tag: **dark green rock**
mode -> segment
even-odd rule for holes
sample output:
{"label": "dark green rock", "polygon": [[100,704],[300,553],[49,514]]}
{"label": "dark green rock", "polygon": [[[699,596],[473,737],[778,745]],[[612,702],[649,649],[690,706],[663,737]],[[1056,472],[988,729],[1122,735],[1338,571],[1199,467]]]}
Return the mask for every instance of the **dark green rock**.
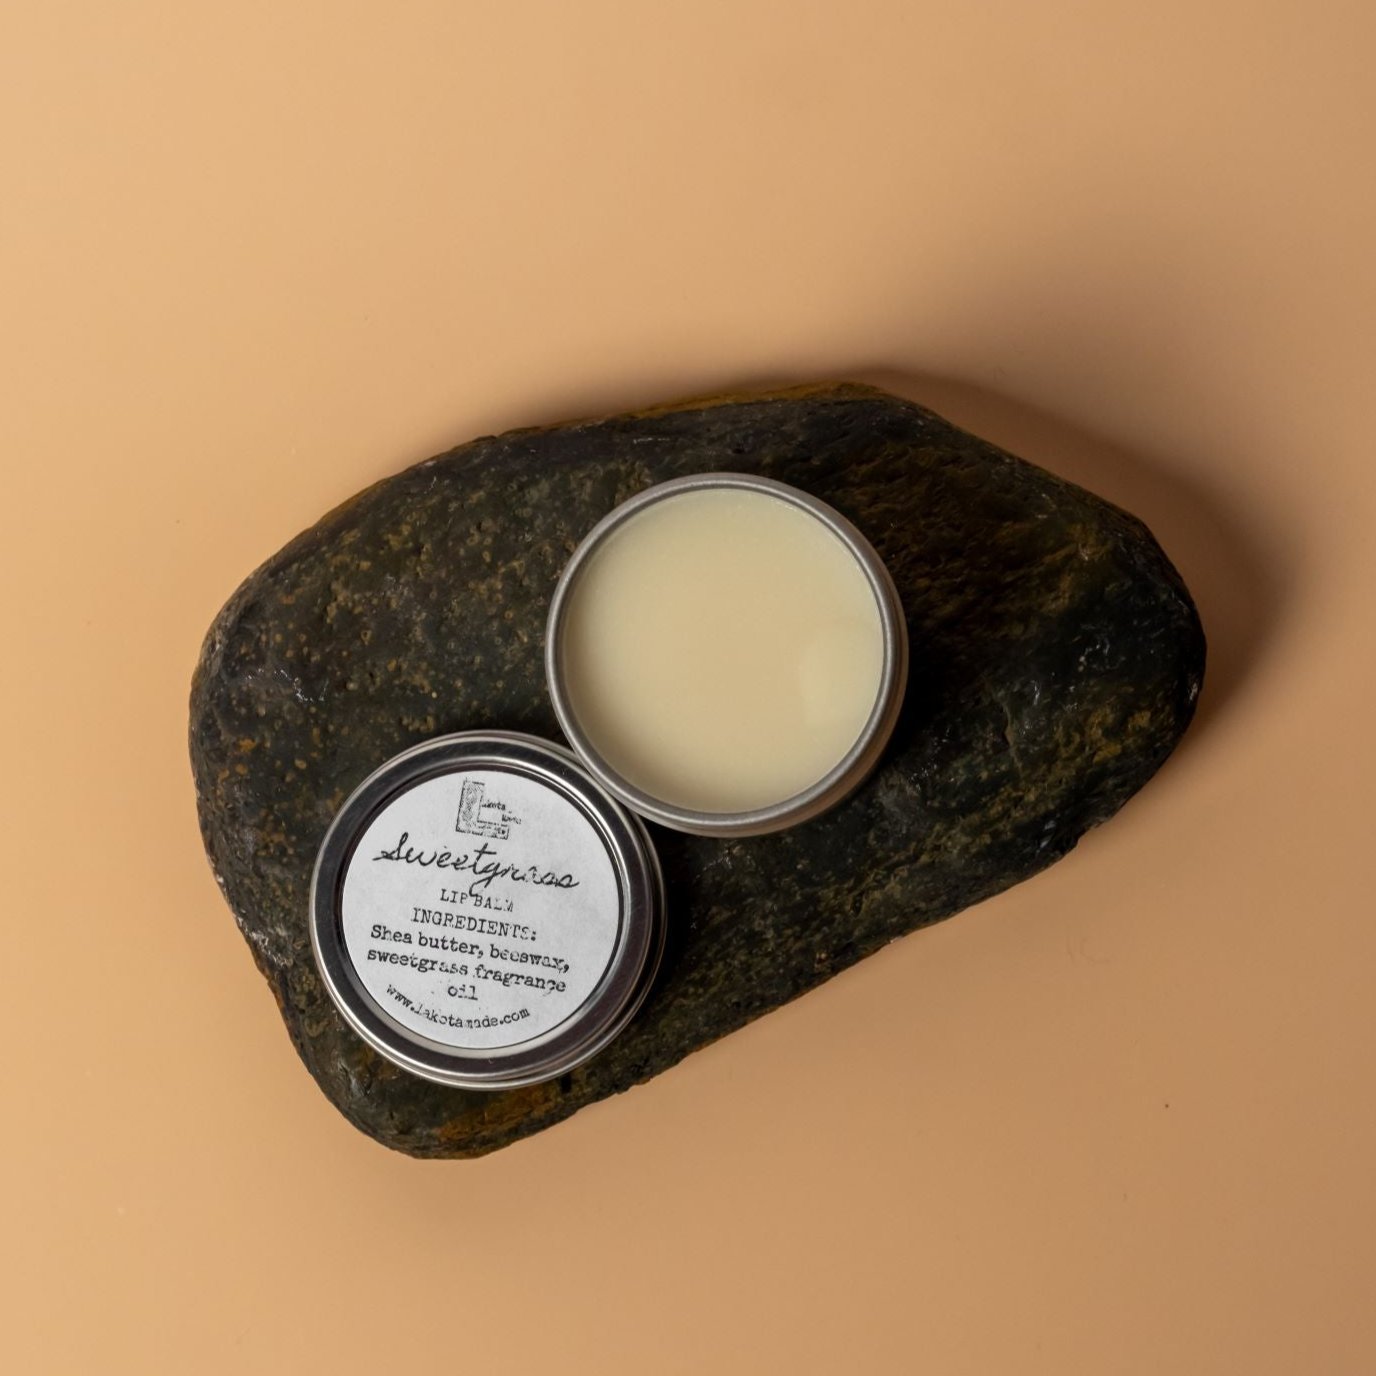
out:
{"label": "dark green rock", "polygon": [[[304,1062],[332,1102],[358,1127],[385,1144],[423,1157],[473,1156],[498,1148],[668,1068],[685,1055],[809,989],[893,939],[1000,891],[1049,865],[1121,806],[1161,765],[1190,721],[1202,679],[1205,639],[1186,587],[1142,522],[1098,498],[963,432],[920,407],[866,387],[834,386],[704,403],[481,439],[381,482],[326,516],[248,578],[211,626],[193,682],[190,737],[203,837],[218,878]],[[711,468],[756,471],[812,491],[856,521],[886,560],[906,604],[914,659],[904,714],[880,769],[853,799],[819,820],[774,836],[726,841],[654,832],[669,884],[671,938],[662,974],[640,1016],[608,1050],[561,1081],[495,1095],[443,1088],[406,1076],[362,1045],[335,1012],[315,972],[307,932],[308,885],[317,844],[346,794],[383,759],[435,733],[494,726],[558,737],[541,667],[543,628],[550,591],[572,547],[608,509],[652,482]]]}

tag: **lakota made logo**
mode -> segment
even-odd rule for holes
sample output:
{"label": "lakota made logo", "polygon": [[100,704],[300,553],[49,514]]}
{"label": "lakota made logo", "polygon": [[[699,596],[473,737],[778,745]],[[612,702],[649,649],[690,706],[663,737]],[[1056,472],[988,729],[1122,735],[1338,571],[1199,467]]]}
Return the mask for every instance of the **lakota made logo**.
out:
{"label": "lakota made logo", "polygon": [[462,782],[456,831],[496,839],[508,839],[512,824],[519,824],[519,819],[508,812],[503,802],[486,800],[485,784],[478,780],[466,779]]}

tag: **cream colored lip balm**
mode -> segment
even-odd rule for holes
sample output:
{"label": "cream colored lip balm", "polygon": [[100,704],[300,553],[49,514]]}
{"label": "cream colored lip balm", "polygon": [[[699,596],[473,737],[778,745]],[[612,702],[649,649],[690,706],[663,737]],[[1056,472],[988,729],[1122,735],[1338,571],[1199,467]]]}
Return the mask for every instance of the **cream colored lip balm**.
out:
{"label": "cream colored lip balm", "polygon": [[748,475],[707,473],[656,486],[615,510],[582,543],[560,582],[551,611],[547,657],[552,698],[567,735],[603,786],[641,813],[680,829],[714,833],[765,831],[792,824],[840,800],[869,771],[893,725],[906,671],[906,638],[893,584],[868,542],[832,509],[797,489]]}

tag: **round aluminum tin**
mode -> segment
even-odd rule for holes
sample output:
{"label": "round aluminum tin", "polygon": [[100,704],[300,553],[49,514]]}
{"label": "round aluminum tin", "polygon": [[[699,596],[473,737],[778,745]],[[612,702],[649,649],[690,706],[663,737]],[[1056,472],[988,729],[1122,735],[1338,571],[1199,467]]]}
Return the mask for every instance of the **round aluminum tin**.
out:
{"label": "round aluminum tin", "polygon": [[[873,771],[896,724],[902,704],[908,673],[908,644],[905,615],[891,575],[867,539],[835,509],[801,489],[761,476],[730,472],[709,472],[678,478],[651,486],[618,506],[593,527],[573,553],[556,586],[547,621],[545,660],[549,691],[561,728],[585,766],[602,787],[640,815],[675,830],[709,836],[752,835],[781,830],[816,817],[845,799]],[[642,790],[614,770],[600,754],[574,714],[566,684],[561,636],[572,588],[593,552],[609,535],[649,505],[686,492],[712,488],[737,488],[762,493],[793,504],[822,522],[849,549],[866,576],[879,608],[883,642],[880,686],[871,713],[852,747],[831,770],[803,791],[769,806],[746,812],[712,813],[677,807]]]}
{"label": "round aluminum tin", "polygon": [[[564,1074],[601,1050],[637,1012],[656,974],[664,943],[664,891],[658,860],[642,823],[604,793],[565,747],[525,734],[485,731],[440,736],[395,756],[361,783],[333,819],[319,850],[311,890],[311,937],[317,964],[330,996],[352,1028],[385,1058],[422,1078],[457,1087],[497,1090],[532,1084]],[[394,847],[376,845],[382,835],[400,838]]]}

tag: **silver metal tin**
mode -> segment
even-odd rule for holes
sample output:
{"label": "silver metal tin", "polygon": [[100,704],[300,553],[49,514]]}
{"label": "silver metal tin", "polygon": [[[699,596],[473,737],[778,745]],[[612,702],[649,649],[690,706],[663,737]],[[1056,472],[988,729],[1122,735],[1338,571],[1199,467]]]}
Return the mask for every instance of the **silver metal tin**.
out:
{"label": "silver metal tin", "polygon": [[[362,782],[340,809],[320,846],[311,891],[311,937],[318,968],[335,1004],[356,1032],[387,1059],[426,1080],[473,1089],[507,1089],[554,1078],[585,1062],[617,1035],[641,1005],[658,967],[664,942],[664,891],[658,861],[642,823],[602,791],[565,747],[525,734],[490,731],[440,736],[395,756]],[[571,1008],[545,1002],[551,993],[517,985],[515,996],[495,977],[542,983],[549,970],[510,961],[559,960],[563,956],[535,954],[577,946],[580,924],[599,933],[595,956],[573,971],[591,985]],[[500,1031],[423,1033],[413,1024],[433,1014],[455,1027],[457,1009],[470,1024],[484,1020],[478,1009],[526,998],[528,1022],[558,1020],[531,1037]],[[574,858],[576,871],[592,878],[589,895],[574,896],[526,861],[539,854]],[[413,841],[406,832],[393,850],[359,846],[394,819],[421,812],[435,823]],[[488,981],[415,968],[442,958],[450,970],[488,970]],[[537,936],[518,941],[503,929],[534,932],[520,917],[532,902],[540,913]],[[524,821],[504,804],[483,801],[502,789],[526,800]],[[453,904],[408,908],[412,893],[449,895]],[[368,938],[380,929],[412,941],[425,932],[429,941],[421,947]],[[390,885],[387,901],[369,903],[365,897],[378,884]],[[487,966],[452,950],[466,945],[484,953]],[[383,976],[364,946],[391,962]],[[500,1045],[457,1045],[457,1041],[500,1038]],[[476,1001],[448,996],[473,984]],[[501,870],[507,856],[516,856],[514,877]],[[440,865],[424,863],[426,854],[450,857]],[[495,962],[486,952],[500,948],[508,959]],[[378,980],[391,984],[393,970],[399,986],[379,991]],[[523,944],[530,950],[513,955],[507,948]],[[382,999],[401,996],[389,1012]],[[451,948],[430,954],[445,939]]]}
{"label": "silver metal tin", "polygon": [[[556,586],[548,616],[545,654],[548,688],[561,728],[585,766],[603,788],[642,816],[673,829],[701,835],[721,836],[761,834],[787,828],[815,817],[845,799],[874,769],[898,719],[909,672],[906,622],[898,592],[885,565],[866,538],[836,510],[810,494],[786,484],[760,476],[730,472],[709,472],[677,478],[649,487],[617,507],[593,527],[573,553]],[[854,745],[834,768],[806,790],[770,806],[748,812],[712,813],[679,808],[644,792],[613,770],[597,751],[574,715],[565,682],[561,635],[571,590],[593,551],[617,528],[651,504],[685,492],[710,488],[734,488],[760,492],[791,503],[815,517],[846,545],[865,573],[879,607],[883,639],[881,682],[873,709]]]}

